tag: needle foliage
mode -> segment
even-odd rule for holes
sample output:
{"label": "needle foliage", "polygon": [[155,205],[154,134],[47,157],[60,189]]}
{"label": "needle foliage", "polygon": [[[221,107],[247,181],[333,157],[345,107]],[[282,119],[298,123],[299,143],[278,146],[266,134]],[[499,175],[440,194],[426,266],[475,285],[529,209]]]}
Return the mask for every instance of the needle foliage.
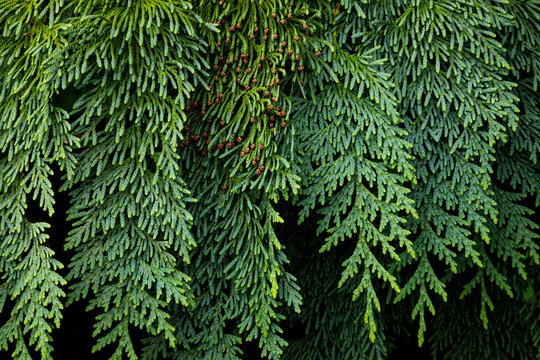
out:
{"label": "needle foliage", "polygon": [[[82,303],[92,317],[92,357],[122,359],[386,359],[413,333],[416,344],[441,359],[538,359],[540,355],[539,245],[540,167],[540,3],[536,0],[87,0],[0,0],[0,314],[0,356],[31,360],[60,358],[63,349],[53,346],[66,306]],[[69,228],[62,232],[50,225],[61,215]],[[58,202],[66,202],[67,212],[58,215]]]}

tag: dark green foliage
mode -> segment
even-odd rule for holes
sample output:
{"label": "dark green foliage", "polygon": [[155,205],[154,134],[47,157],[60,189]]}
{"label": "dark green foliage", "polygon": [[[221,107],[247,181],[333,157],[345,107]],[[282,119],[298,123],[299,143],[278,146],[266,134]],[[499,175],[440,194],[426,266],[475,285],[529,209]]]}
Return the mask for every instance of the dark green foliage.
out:
{"label": "dark green foliage", "polygon": [[[493,297],[493,311],[489,316],[495,320],[490,321],[488,328],[484,330],[483,321],[475,315],[479,310],[477,306],[471,306],[455,297],[450,297],[449,304],[441,307],[441,316],[434,319],[433,325],[435,330],[431,339],[433,346],[433,355],[438,358],[449,359],[532,359],[539,356],[540,349],[538,341],[540,312],[538,305],[538,289],[534,289],[533,284],[538,282],[538,273],[536,269],[536,274],[532,274],[532,281],[524,282],[517,279],[513,284],[516,291],[515,299],[510,299],[503,292],[495,293]],[[450,291],[460,290],[454,287]],[[460,316],[453,315],[458,312]]]}
{"label": "dark green foliage", "polygon": [[[2,27],[0,42],[0,215],[0,311],[9,313],[9,319],[0,329],[0,347],[6,349],[9,343],[15,343],[12,356],[19,359],[31,359],[28,346],[33,346],[43,359],[52,359],[51,330],[59,326],[62,315],[65,279],[57,272],[64,266],[54,258],[54,253],[47,245],[49,223],[40,221],[31,221],[28,216],[28,208],[34,201],[49,217],[54,211],[54,194],[49,177],[52,173],[51,165],[58,163],[69,177],[73,176],[76,166],[76,160],[71,151],[78,141],[71,133],[67,113],[52,104],[52,98],[62,79],[63,52],[67,42],[62,33],[66,27],[52,15],[59,4],[12,3],[3,1],[0,5],[0,20]],[[8,299],[13,301],[11,308],[6,306]]]}
{"label": "dark green foliage", "polygon": [[[99,350],[111,342],[119,343],[113,357],[121,360],[124,352],[131,359],[137,358],[129,332],[129,325],[141,328],[153,335],[162,334],[171,345],[175,343],[174,328],[168,321],[170,315],[166,308],[169,303],[180,303],[186,306],[193,302],[188,276],[178,269],[181,262],[189,262],[189,251],[196,245],[190,232],[191,216],[185,209],[185,202],[189,200],[189,192],[178,173],[178,145],[183,137],[181,133],[186,116],[184,110],[187,98],[199,76],[197,68],[204,63],[192,23],[196,18],[189,3],[180,1],[157,3],[135,3],[129,6],[104,1],[92,3],[84,2],[74,4],[72,22],[78,26],[76,37],[80,41],[74,45],[71,56],[77,59],[69,70],[76,85],[83,77],[86,90],[74,105],[73,131],[81,141],[82,150],[77,155],[78,164],[73,178],[66,181],[65,188],[71,188],[72,205],[68,217],[73,220],[73,228],[66,242],[66,248],[75,250],[67,280],[74,280],[67,303],[90,296],[88,310],[101,309],[96,319],[94,336],[99,336],[93,351]],[[128,26],[119,19],[127,19],[140,26]]]}
{"label": "dark green foliage", "polygon": [[[291,1],[233,0],[22,1],[0,0],[0,313],[0,350],[16,359],[52,359],[54,329],[60,327],[64,306],[81,302],[94,318],[92,356],[115,359],[385,359],[411,334],[438,359],[531,359],[540,357],[540,308],[538,298],[540,175],[538,156],[540,148],[540,3],[536,0]],[[69,196],[67,238],[50,236],[58,200]],[[54,358],[63,358],[62,349],[56,348]]]}

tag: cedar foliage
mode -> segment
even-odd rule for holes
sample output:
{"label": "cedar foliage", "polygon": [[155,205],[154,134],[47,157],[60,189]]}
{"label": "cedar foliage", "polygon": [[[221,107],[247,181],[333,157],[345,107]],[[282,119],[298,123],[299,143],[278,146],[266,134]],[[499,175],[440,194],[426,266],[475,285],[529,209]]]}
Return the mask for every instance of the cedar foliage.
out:
{"label": "cedar foliage", "polygon": [[[16,359],[53,359],[54,334],[60,326],[65,306],[81,302],[93,316],[93,352],[102,359],[242,359],[254,356],[271,359],[326,359],[387,358],[409,332],[438,359],[537,359],[540,353],[539,257],[538,250],[540,186],[538,155],[540,148],[540,3],[536,0],[397,0],[387,1],[357,0],[270,1],[182,0],[124,1],[0,0],[0,313],[0,350]],[[52,238],[51,218],[60,197],[69,197],[67,238]]]}

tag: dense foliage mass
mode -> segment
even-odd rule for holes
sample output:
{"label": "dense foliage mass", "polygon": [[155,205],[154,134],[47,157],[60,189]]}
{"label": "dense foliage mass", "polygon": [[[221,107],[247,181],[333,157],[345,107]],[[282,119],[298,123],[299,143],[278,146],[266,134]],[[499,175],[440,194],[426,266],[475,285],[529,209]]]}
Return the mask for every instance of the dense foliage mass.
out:
{"label": "dense foliage mass", "polygon": [[[49,0],[0,0],[0,335],[0,355],[21,359],[58,359],[63,349],[52,346],[68,307],[83,304],[93,319],[92,352],[101,359],[334,359],[387,358],[410,332],[434,357],[446,359],[531,359],[540,357],[539,243],[540,169],[540,2],[536,0],[198,0]],[[70,200],[61,216],[70,228],[64,232],[52,227],[60,202]]]}

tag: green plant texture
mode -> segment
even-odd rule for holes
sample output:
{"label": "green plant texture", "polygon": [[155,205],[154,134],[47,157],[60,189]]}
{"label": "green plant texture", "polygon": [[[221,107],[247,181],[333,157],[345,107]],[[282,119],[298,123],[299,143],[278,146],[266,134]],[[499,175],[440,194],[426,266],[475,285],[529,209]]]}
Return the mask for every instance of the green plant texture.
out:
{"label": "green plant texture", "polygon": [[61,336],[80,318],[89,320],[85,350],[94,359],[242,360],[391,359],[410,338],[433,359],[540,359],[540,163],[540,0],[0,0],[0,357],[27,360],[69,358]]}

